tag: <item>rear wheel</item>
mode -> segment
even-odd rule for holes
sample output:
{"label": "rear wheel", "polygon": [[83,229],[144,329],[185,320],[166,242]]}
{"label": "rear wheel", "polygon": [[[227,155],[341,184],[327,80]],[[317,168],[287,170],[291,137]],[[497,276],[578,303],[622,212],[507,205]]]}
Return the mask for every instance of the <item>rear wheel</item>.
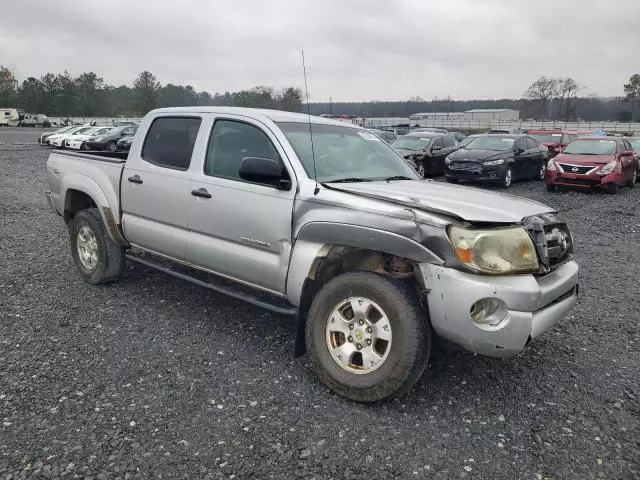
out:
{"label": "rear wheel", "polygon": [[83,279],[87,282],[93,284],[105,283],[116,280],[124,270],[125,260],[124,249],[112,241],[109,237],[101,217],[97,208],[90,208],[77,213],[71,221],[69,225],[71,252],[79,272]]}
{"label": "rear wheel", "polygon": [[402,395],[417,381],[426,367],[429,358],[431,345],[431,332],[425,313],[407,285],[369,272],[352,272],[338,276],[326,284],[315,297],[309,312],[306,330],[306,343],[311,365],[323,382],[333,391],[354,401],[373,402]]}

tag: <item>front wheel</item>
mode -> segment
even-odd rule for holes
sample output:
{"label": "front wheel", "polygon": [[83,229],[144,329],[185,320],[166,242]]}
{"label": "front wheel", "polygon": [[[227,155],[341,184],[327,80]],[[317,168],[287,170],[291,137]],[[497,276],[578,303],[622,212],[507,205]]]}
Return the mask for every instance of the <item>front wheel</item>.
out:
{"label": "front wheel", "polygon": [[109,141],[107,145],[107,150],[110,152],[115,152],[117,148],[117,145],[115,141]]}
{"label": "front wheel", "polygon": [[633,169],[632,178],[628,181],[626,182],[626,186],[630,188],[634,188],[635,184],[637,180],[637,171],[635,168]]}
{"label": "front wheel", "polygon": [[541,162],[538,172],[537,179],[541,181],[544,181],[545,179],[545,168],[546,164],[543,162],[542,164]]}
{"label": "front wheel", "polygon": [[431,332],[425,313],[419,305],[419,301],[405,284],[368,272],[352,272],[338,276],[326,284],[315,297],[309,312],[306,329],[306,344],[312,366],[322,381],[334,392],[352,400],[362,402],[373,402],[402,395],[419,379],[428,362],[431,345]]}
{"label": "front wheel", "polygon": [[510,187],[512,183],[512,171],[511,167],[507,167],[505,171],[503,179],[500,181],[499,185],[501,188],[505,188],[505,189]]}
{"label": "front wheel", "polygon": [[552,192],[556,190],[556,186],[551,184],[547,184],[546,187],[547,191],[548,191]]}
{"label": "front wheel", "polygon": [[77,213],[69,224],[70,239],[72,256],[80,274],[85,281],[91,284],[105,283],[116,280],[124,270],[125,260],[125,253],[123,248],[112,241],[109,237],[99,212],[97,208],[90,208]]}

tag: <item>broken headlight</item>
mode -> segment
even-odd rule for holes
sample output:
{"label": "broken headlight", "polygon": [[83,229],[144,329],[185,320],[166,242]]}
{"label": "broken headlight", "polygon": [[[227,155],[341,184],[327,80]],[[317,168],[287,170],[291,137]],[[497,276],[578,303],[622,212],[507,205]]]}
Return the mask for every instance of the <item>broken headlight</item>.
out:
{"label": "broken headlight", "polygon": [[499,228],[490,230],[470,229],[453,226],[448,230],[451,243],[459,260],[469,268],[479,273],[492,274],[529,273],[538,271],[539,265],[536,250],[530,237],[524,229],[520,227]]}

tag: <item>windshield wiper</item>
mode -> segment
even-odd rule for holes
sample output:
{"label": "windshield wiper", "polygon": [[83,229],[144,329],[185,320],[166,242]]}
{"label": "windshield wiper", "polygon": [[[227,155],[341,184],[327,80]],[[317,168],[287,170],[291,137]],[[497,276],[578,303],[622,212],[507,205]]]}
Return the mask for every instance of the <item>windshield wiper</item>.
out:
{"label": "windshield wiper", "polygon": [[323,182],[324,183],[341,183],[362,182],[369,182],[373,179],[354,177],[347,177],[345,178],[341,178],[333,180],[331,180]]}
{"label": "windshield wiper", "polygon": [[395,176],[391,176],[381,179],[388,182],[389,182],[393,180],[413,180],[412,178],[405,176],[401,175],[397,175]]}

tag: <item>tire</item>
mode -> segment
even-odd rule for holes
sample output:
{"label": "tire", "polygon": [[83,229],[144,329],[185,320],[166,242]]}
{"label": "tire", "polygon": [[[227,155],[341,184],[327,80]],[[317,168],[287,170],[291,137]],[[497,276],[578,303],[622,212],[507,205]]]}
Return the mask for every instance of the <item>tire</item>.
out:
{"label": "tire", "polygon": [[[97,208],[90,208],[77,213],[69,224],[71,251],[76,266],[81,276],[87,283],[96,284],[111,282],[117,280],[124,270],[125,262],[125,255],[124,248],[112,242],[109,237],[101,217]],[[93,252],[95,255],[93,260],[87,260],[85,255],[81,255],[80,251],[84,247],[84,253]],[[86,264],[92,263],[93,267]],[[93,240],[90,239],[93,234]]]}
{"label": "tire", "polygon": [[635,168],[633,171],[632,177],[629,181],[625,182],[626,186],[630,188],[634,188],[635,184],[637,180],[637,171]]}
{"label": "tire", "polygon": [[83,151],[87,151],[88,150],[87,146],[85,142],[82,142],[79,149]]}
{"label": "tire", "polygon": [[108,142],[106,147],[107,151],[111,152],[115,152],[117,150],[117,146],[116,142],[112,140]]}
{"label": "tire", "polygon": [[556,186],[551,184],[547,184],[546,187],[547,191],[548,191],[552,192],[556,190]]}
{"label": "tire", "polygon": [[[306,328],[306,344],[311,366],[326,386],[339,395],[358,402],[374,402],[400,396],[407,392],[420,377],[427,365],[431,349],[431,330],[426,314],[420,306],[419,301],[406,284],[368,272],[351,272],[336,277],[327,283],[315,297],[310,308]],[[365,314],[366,322],[372,317],[371,312],[384,312],[376,323],[365,323],[361,328],[357,316],[352,318],[355,328],[350,331],[342,315],[337,313],[342,305],[350,305],[361,300],[375,304]],[[336,348],[332,349],[333,333],[330,328],[345,328],[350,337],[343,336],[343,344],[355,349],[362,342],[362,350],[350,351],[347,363],[360,363],[360,368],[349,365],[342,366],[337,358]],[[372,352],[381,345],[386,346],[380,360],[368,368],[364,366],[366,352]],[[389,336],[388,344],[376,337],[376,331]],[[380,329],[380,323],[386,315],[388,328]],[[366,325],[378,326],[378,330],[364,329]],[[338,324],[329,320],[337,318]],[[355,345],[349,346],[348,341]]]}
{"label": "tire", "polygon": [[544,162],[540,164],[540,166],[538,174],[536,178],[537,179],[541,181],[545,181],[545,177],[546,163]]}
{"label": "tire", "polygon": [[504,178],[499,181],[499,186],[502,188],[506,189],[510,187],[512,183],[512,171],[511,167],[507,167],[504,174]]}
{"label": "tire", "polygon": [[609,185],[608,185],[606,189],[606,192],[610,194],[616,194],[618,191],[618,184],[613,183]]}
{"label": "tire", "polygon": [[416,165],[416,170],[419,175],[421,178],[425,178],[425,174],[426,170],[425,169],[424,162],[420,160],[417,160],[415,161]]}
{"label": "tire", "polygon": [[459,179],[455,178],[446,177],[446,180],[448,183],[457,184],[459,183]]}

